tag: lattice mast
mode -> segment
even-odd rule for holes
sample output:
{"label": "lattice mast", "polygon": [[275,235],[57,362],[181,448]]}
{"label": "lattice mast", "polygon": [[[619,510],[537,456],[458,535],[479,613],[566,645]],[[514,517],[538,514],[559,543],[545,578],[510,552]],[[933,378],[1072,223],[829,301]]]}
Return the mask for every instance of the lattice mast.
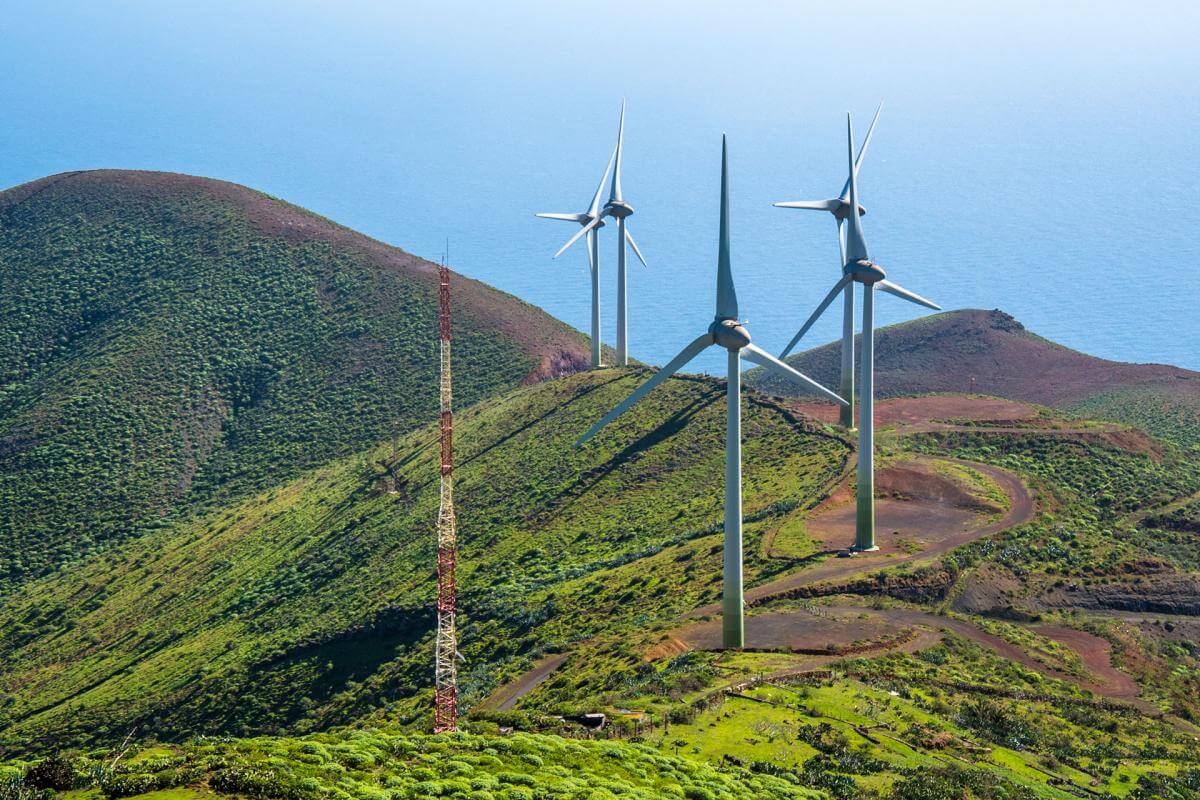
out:
{"label": "lattice mast", "polygon": [[434,733],[457,731],[457,685],[456,662],[457,653],[455,568],[457,551],[455,518],[453,498],[452,397],[451,362],[451,323],[449,269],[444,263],[439,270],[440,328],[440,500],[437,527],[437,579],[438,585],[435,666],[435,708]]}

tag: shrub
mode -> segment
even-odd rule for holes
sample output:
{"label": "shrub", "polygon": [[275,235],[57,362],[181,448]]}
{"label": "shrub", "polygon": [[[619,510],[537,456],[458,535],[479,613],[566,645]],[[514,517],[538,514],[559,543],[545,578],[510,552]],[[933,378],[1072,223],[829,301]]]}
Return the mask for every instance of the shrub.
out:
{"label": "shrub", "polygon": [[76,782],[76,760],[55,753],[27,770],[24,777],[25,784],[31,788],[63,791],[75,788]]}

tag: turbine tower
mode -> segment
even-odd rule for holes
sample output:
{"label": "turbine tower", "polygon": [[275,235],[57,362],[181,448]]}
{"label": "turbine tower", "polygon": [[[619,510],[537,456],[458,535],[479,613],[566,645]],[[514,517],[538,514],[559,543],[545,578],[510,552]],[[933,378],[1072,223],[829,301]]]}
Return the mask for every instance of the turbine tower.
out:
{"label": "turbine tower", "polygon": [[[843,289],[843,306],[841,358],[840,394],[849,404],[840,408],[840,421],[843,427],[850,429],[854,427],[854,374],[855,368],[854,339],[855,293],[852,280]],[[833,199],[809,201],[793,201],[774,203],[775,207],[826,211],[831,213],[835,221],[840,255],[839,268],[846,264],[845,224],[849,214],[850,179],[847,179],[839,196]],[[855,159],[853,169],[857,175],[870,143],[882,106],[882,101],[877,108],[864,140]],[[781,359],[786,357],[816,320],[819,313],[812,316],[798,332],[781,354]],[[859,214],[866,214],[866,209],[859,205]]]}
{"label": "turbine tower", "polygon": [[727,414],[723,583],[723,645],[727,648],[742,648],[744,641],[742,572],[741,442],[741,359],[745,358],[773,372],[817,390],[836,402],[845,404],[840,397],[753,344],[748,332],[738,317],[738,305],[731,269],[729,225],[728,176],[726,143],[723,136],[722,151],[719,247],[718,252],[716,306],[714,320],[705,332],[688,345],[667,364],[579,438],[577,445],[585,442],[638,402],[653,389],[710,346],[719,346],[727,349]]}
{"label": "turbine tower", "polygon": [[[574,222],[583,226],[587,238],[588,256],[591,278],[591,361],[593,369],[602,366],[599,272],[599,252],[598,231],[604,224],[600,208],[601,197],[617,154],[615,148],[586,212],[575,213],[555,213],[547,212],[537,213],[536,217]],[[555,254],[555,258],[572,245],[578,237],[574,237]]]}
{"label": "turbine tower", "polygon": [[437,628],[435,646],[435,707],[434,734],[457,731],[457,687],[456,660],[457,655],[455,570],[457,554],[456,543],[456,524],[453,499],[452,405],[450,288],[448,267],[443,263],[439,270],[440,394],[440,498],[437,525]]}
{"label": "turbine tower", "polygon": [[626,224],[626,218],[633,214],[633,208],[625,200],[622,193],[621,174],[625,105],[623,99],[621,109],[617,142],[612,159],[612,174],[608,198],[601,213],[590,221],[583,221],[584,227],[578,232],[555,254],[556,258],[582,236],[602,227],[605,216],[617,219],[618,236],[617,314],[616,366],[626,366],[628,362],[628,338],[626,245],[632,248],[639,261],[646,267],[645,260]]}
{"label": "turbine tower", "polygon": [[847,114],[849,187],[844,266],[843,276],[822,301],[793,341],[797,340],[825,310],[839,293],[855,282],[863,284],[863,298],[860,373],[860,399],[858,437],[856,503],[856,537],[853,549],[857,551],[870,551],[878,549],[875,543],[873,422],[874,404],[873,374],[874,366],[874,290],[878,289],[931,309],[940,310],[940,306],[888,280],[882,267],[871,260],[862,228],[857,188],[856,162],[854,157],[852,120]]}

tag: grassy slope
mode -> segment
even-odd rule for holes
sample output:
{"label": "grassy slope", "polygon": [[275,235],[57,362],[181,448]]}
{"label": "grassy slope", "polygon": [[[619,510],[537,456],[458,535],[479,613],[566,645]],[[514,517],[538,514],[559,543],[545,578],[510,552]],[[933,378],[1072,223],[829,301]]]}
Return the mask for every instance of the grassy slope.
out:
{"label": "grassy slope", "polygon": [[[64,575],[40,578],[0,607],[0,716],[0,747],[118,739],[133,726],[167,735],[309,729],[354,719],[365,711],[395,701],[388,716],[421,719],[427,710],[436,482],[436,429],[426,426],[392,444],[332,464],[224,511],[149,534]],[[636,375],[609,369],[548,382],[490,400],[456,417],[456,486],[462,554],[459,576],[465,661],[460,682],[469,706],[548,647],[674,615],[718,596],[724,388],[706,379],[673,379],[592,445],[576,450],[573,439],[634,386]],[[802,501],[826,493],[851,452],[840,438],[814,431],[774,405],[750,401],[745,412],[746,509],[749,516],[782,499]],[[767,567],[751,558],[749,580]],[[377,461],[393,463],[388,475]]]}
{"label": "grassy slope", "polygon": [[174,788],[187,785],[234,796],[296,800],[335,798],[362,800],[425,800],[438,797],[478,800],[532,800],[536,798],[579,798],[645,800],[688,798],[695,800],[785,800],[817,796],[781,778],[728,766],[718,767],[684,758],[665,756],[639,744],[569,740],[556,737],[522,734],[507,736],[414,736],[381,729],[314,735],[300,739],[261,738],[231,742],[208,741],[170,748],[155,747],[129,754],[112,770],[103,758],[81,759],[73,765],[84,785],[100,789],[81,794],[85,797],[140,795],[148,800],[184,800],[213,795]]}
{"label": "grassy slope", "polygon": [[[165,173],[98,171],[53,176],[0,193],[0,588],[70,561],[95,547],[211,502],[279,484],[298,472],[422,424],[436,410],[436,277],[433,265],[267,196],[233,184]],[[457,394],[466,404],[526,380],[575,369],[586,361],[586,339],[527,303],[461,277],[455,283]]]}
{"label": "grassy slope", "polygon": [[[833,797],[1068,797],[1098,786],[1120,797],[1156,775],[1193,774],[1199,757],[1191,737],[1138,711],[1108,707],[1071,684],[1049,679],[957,637],[917,655],[853,660],[828,679],[748,690],[756,701],[723,696],[721,686],[788,666],[797,656],[747,653],[731,659],[704,652],[647,663],[643,653],[681,613],[719,591],[719,488],[720,386],[701,379],[673,380],[594,448],[570,449],[574,434],[634,384],[614,369],[514,392],[461,414],[459,487],[464,541],[464,685],[469,705],[551,646],[572,652],[566,664],[523,702],[526,713],[473,714],[468,723],[483,732],[499,724],[543,726],[550,712],[622,708],[647,709],[656,723],[642,742],[659,755],[727,764],[727,756]],[[143,732],[182,736],[201,731],[300,730],[366,717],[371,725],[398,718],[427,723],[430,522],[433,512],[433,431],[425,430],[403,440],[397,454],[400,495],[369,496],[384,473],[364,459],[346,460],[197,527],[182,527],[104,561],[71,582],[41,581],[38,597],[3,610],[0,629],[20,620],[35,639],[5,641],[5,687],[17,688],[9,746],[57,747],[73,741],[118,741],[136,718]],[[957,455],[1007,466],[1026,476],[1050,512],[1036,521],[955,552],[959,582],[969,584],[983,565],[1017,574],[1029,591],[1010,600],[1038,610],[1038,595],[1065,583],[1110,586],[1143,581],[1150,539],[1120,522],[1133,509],[1189,496],[1200,488],[1197,466],[1176,447],[1154,457],[1071,439],[978,433],[922,434],[905,440],[904,449]],[[788,560],[761,558],[761,532],[790,513],[773,501],[817,498],[848,452],[839,440],[799,434],[784,412],[756,400],[748,411],[748,570],[751,583],[790,567]],[[1194,715],[1196,654],[1176,646],[1137,657],[1146,698],[1165,710]],[[314,778],[291,742],[230,745],[266,762],[267,781]],[[421,782],[425,758],[408,757],[370,771],[381,780]],[[1009,623],[982,624],[1022,640],[1070,671],[1050,642]],[[47,713],[28,716],[30,696],[56,699],[83,690]],[[780,428],[802,438],[776,451],[767,436]],[[545,767],[576,766],[547,743]],[[189,565],[212,561],[205,550],[220,547],[216,576]],[[1120,642],[1120,629],[1066,616]],[[535,775],[532,790],[550,790],[556,772]],[[105,653],[86,647],[87,636],[109,643]],[[369,800],[367,783],[344,789]],[[115,593],[90,599],[107,579]],[[93,688],[79,676],[114,678]],[[167,612],[152,618],[139,613],[158,604]],[[113,656],[139,662],[123,673]],[[63,669],[72,653],[84,654],[78,665]],[[158,574],[172,587],[151,588]]]}
{"label": "grassy slope", "polygon": [[[522,702],[532,716],[559,711],[588,696],[607,707],[643,710],[677,724],[651,731],[645,739],[665,753],[680,751],[716,761],[727,756],[765,761],[801,772],[806,785],[819,787],[854,778],[846,797],[870,787],[888,792],[909,769],[924,772],[965,761],[1045,797],[1068,797],[1057,781],[1075,783],[1077,793],[1101,781],[1120,797],[1135,787],[1139,775],[1195,768],[1200,759],[1193,737],[1138,711],[1111,709],[1069,683],[1052,680],[953,636],[947,644],[913,656],[897,655],[854,662],[837,677],[785,698],[784,708],[722,695],[724,687],[777,671],[806,666],[804,658],[782,654],[743,654],[735,659],[699,652],[647,662],[643,656],[668,626],[651,623],[636,635],[614,636],[578,652]],[[955,433],[924,434],[891,443],[892,448],[967,458],[1002,465],[1024,476],[1045,510],[1035,521],[956,550],[950,567],[957,579],[934,609],[953,609],[959,592],[981,581],[981,568],[1007,573],[1023,590],[1003,600],[1027,612],[1090,630],[1116,642],[1117,661],[1141,679],[1144,698],[1169,713],[1200,720],[1196,679],[1200,656],[1194,647],[1130,640],[1122,623],[1102,617],[1060,615],[1053,597],[1067,586],[1080,597],[1095,590],[1098,608],[1128,608],[1126,597],[1144,598],[1152,612],[1171,600],[1161,591],[1196,573],[1196,561],[1182,541],[1173,550],[1158,532],[1138,529],[1123,521],[1134,510],[1178,502],[1200,490],[1200,466],[1181,448],[1165,445],[1160,455],[1129,452],[1102,443],[1048,436]],[[1028,629],[985,619],[978,622],[1070,674],[1080,669],[1074,657]],[[816,756],[809,741],[820,723],[834,725]],[[900,692],[901,699],[880,698],[880,686]],[[1183,506],[1177,516],[1186,520],[1192,506]],[[922,572],[900,567],[895,576]],[[786,600],[761,610],[790,607]]]}
{"label": "grassy slope", "polygon": [[[880,397],[945,392],[969,392],[1043,404],[1071,410],[1093,417],[1135,424],[1163,438],[1190,444],[1200,443],[1200,373],[1163,365],[1113,362],[1080,353],[1036,336],[1007,314],[999,311],[965,310],[942,313],[878,330],[876,346],[876,387]],[[840,368],[840,344],[835,342],[789,357],[788,362],[828,385],[836,385]],[[762,374],[760,369],[747,374],[747,383],[781,396],[796,394],[794,386]]]}

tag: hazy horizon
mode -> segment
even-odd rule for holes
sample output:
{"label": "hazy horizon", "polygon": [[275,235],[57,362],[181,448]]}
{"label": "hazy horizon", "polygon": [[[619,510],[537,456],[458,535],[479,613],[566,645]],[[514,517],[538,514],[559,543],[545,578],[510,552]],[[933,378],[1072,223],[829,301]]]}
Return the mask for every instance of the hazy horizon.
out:
{"label": "hazy horizon", "polygon": [[[629,98],[625,191],[636,212],[629,222],[651,266],[631,265],[631,355],[661,364],[704,327],[712,313],[720,133],[730,134],[734,267],[742,309],[756,341],[772,351],[781,348],[838,274],[832,222],[820,214],[773,209],[772,201],[828,197],[840,188],[845,172],[844,113],[854,111],[860,137],[879,98],[887,102],[862,178],[868,242],[893,279],[952,308],[1001,307],[1041,335],[1099,356],[1200,367],[1199,271],[1200,155],[1193,132],[1200,121],[1200,59],[1192,42],[1200,14],[1184,3],[1043,8],[1029,2],[981,12],[928,2],[893,12],[879,3],[845,12],[797,5],[682,3],[612,9],[533,3],[396,8],[383,3],[178,3],[127,2],[101,8],[55,2],[7,8],[0,95],[9,120],[0,131],[0,184],[6,187],[61,171],[107,167],[179,171],[235,181],[286,199],[425,257],[437,258],[449,236],[454,267],[545,308],[583,331],[589,322],[586,261],[581,247],[555,262],[549,258],[574,229],[532,217],[535,211],[581,211],[612,147],[620,99]],[[603,238],[605,340],[613,342],[614,259],[611,227]],[[880,325],[920,316],[920,309],[886,297],[876,304]],[[839,321],[830,313],[805,341],[813,347],[835,337]],[[698,364],[719,371],[720,355]]]}

